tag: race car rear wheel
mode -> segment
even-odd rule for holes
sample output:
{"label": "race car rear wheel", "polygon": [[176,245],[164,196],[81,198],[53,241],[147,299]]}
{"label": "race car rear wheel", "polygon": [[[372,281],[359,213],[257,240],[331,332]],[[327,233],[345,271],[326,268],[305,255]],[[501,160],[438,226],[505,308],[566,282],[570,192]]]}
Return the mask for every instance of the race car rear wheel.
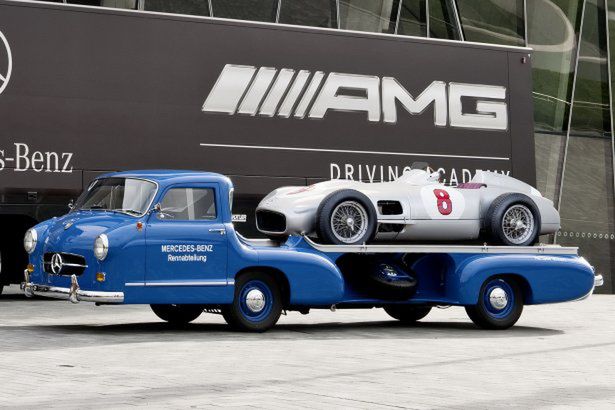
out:
{"label": "race car rear wheel", "polygon": [[472,306],[466,306],[466,311],[471,320],[480,327],[484,329],[488,329],[501,330],[509,328],[515,324],[521,316],[523,309],[523,294],[518,284],[512,279],[501,277],[495,277],[486,281],[481,288],[477,304]]}
{"label": "race car rear wheel", "polygon": [[494,200],[486,214],[486,226],[490,237],[492,241],[498,244],[517,246],[524,246],[533,245],[539,236],[541,223],[540,214],[536,205],[530,198],[523,194],[515,193],[501,195]]}
{"label": "race car rear wheel", "polygon": [[366,243],[372,239],[375,233],[377,224],[377,216],[369,198],[360,192],[353,190],[342,190],[329,194],[321,203],[317,212],[317,234],[322,241],[332,244],[342,244],[349,245]]}
{"label": "race car rear wheel", "polygon": [[155,304],[150,305],[153,312],[161,319],[173,325],[182,325],[190,323],[198,318],[204,310],[204,307],[200,305],[181,305],[171,304],[167,305]]}
{"label": "race car rear wheel", "polygon": [[395,319],[407,324],[414,323],[422,319],[428,315],[432,308],[431,306],[411,305],[405,305],[399,304],[397,305],[390,305],[384,307],[385,312]]}

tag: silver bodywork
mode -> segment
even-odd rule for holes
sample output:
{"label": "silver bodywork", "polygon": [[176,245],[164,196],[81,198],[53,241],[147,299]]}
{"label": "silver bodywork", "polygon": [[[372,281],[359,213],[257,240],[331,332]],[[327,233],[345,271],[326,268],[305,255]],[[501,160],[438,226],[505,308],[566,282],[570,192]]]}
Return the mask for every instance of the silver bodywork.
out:
{"label": "silver bodywork", "polygon": [[[319,183],[306,187],[295,186],[278,188],[265,197],[258,206],[256,212],[269,211],[284,215],[286,222],[286,230],[277,232],[267,231],[258,226],[259,231],[269,235],[314,234],[318,208],[325,197],[334,192],[347,189],[359,191],[368,197],[377,213],[379,226],[375,240],[472,240],[478,238],[482,227],[482,219],[494,199],[505,193],[521,193],[527,195],[536,204],[541,216],[540,235],[554,233],[560,228],[560,217],[551,200],[544,198],[536,189],[525,183],[514,178],[500,174],[486,171],[478,171],[471,182],[475,188],[461,188],[446,186],[438,182],[439,174],[435,173],[431,174],[424,170],[413,169],[393,182],[367,183],[345,180],[333,180]],[[398,204],[399,213],[384,212],[383,203]],[[448,196],[450,208],[444,209],[437,204],[443,200],[437,196]]]}

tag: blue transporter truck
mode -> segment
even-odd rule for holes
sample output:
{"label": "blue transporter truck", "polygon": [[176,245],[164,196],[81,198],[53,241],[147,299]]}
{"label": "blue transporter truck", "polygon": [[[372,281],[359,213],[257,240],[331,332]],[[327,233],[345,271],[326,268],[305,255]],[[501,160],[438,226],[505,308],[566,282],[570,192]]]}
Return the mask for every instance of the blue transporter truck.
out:
{"label": "blue transporter truck", "polygon": [[249,240],[236,233],[232,221],[233,185],[229,178],[218,174],[182,171],[144,171],[108,174],[95,179],[78,199],[69,214],[45,221],[27,231],[23,242],[30,259],[22,286],[27,296],[36,295],[102,304],[149,304],[158,317],[173,324],[189,323],[204,312],[221,313],[231,326],[246,331],[264,331],[275,325],[284,309],[305,313],[314,308],[382,308],[395,319],[409,323],[423,319],[435,305],[464,306],[470,318],[481,328],[507,329],[519,319],[524,305],[570,301],[587,298],[603,279],[584,258],[577,256],[577,249],[554,246],[524,246],[422,245],[402,244],[380,245],[321,245],[304,236],[292,236],[282,243],[266,240]]}

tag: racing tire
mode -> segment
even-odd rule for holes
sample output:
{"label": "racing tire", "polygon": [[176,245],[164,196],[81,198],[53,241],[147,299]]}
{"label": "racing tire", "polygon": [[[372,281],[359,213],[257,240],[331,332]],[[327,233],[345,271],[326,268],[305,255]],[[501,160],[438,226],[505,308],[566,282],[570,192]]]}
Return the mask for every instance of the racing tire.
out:
{"label": "racing tire", "polygon": [[150,306],[153,312],[161,319],[173,325],[185,325],[197,319],[201,315],[204,310],[204,307],[200,305],[196,305],[186,304],[187,305],[170,304],[166,305],[162,304],[152,304]]}
{"label": "racing tire", "polygon": [[482,284],[477,304],[465,307],[467,313],[471,320],[478,326],[484,329],[498,330],[502,330],[510,328],[517,322],[521,315],[523,310],[523,294],[518,284],[513,280],[501,277],[489,278],[483,285]]}
{"label": "racing tire", "polygon": [[403,323],[408,324],[416,323],[418,321],[424,318],[428,315],[432,308],[431,306],[412,305],[402,304],[394,305],[385,306],[384,309],[387,314],[393,318]]}
{"label": "racing tire", "polygon": [[371,202],[367,196],[357,191],[348,189],[334,192],[325,197],[318,208],[317,213],[316,229],[318,237],[324,242],[329,244],[348,245],[363,244],[372,240],[376,232],[377,224],[377,214]]}
{"label": "racing tire", "polygon": [[224,320],[233,328],[241,331],[258,332],[263,332],[273,327],[279,319],[283,308],[281,291],[279,286],[273,277],[264,273],[258,272],[249,272],[240,276],[236,281],[234,299],[232,304],[223,306],[221,310]]}
{"label": "racing tire", "polygon": [[512,246],[529,246],[534,244],[539,236],[540,232],[541,222],[540,212],[534,202],[527,195],[516,193],[502,194],[494,200],[490,206],[486,214],[485,223],[488,235],[492,242],[496,244]]}

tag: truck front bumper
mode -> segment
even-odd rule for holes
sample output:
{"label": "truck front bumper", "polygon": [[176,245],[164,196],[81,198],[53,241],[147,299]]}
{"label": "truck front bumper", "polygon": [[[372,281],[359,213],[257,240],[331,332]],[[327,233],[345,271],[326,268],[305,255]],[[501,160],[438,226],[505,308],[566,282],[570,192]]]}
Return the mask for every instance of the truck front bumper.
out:
{"label": "truck front bumper", "polygon": [[30,273],[26,270],[24,271],[25,281],[21,284],[21,288],[27,297],[31,297],[35,295],[59,299],[69,300],[73,303],[78,303],[81,301],[100,303],[123,303],[124,299],[124,292],[110,292],[88,291],[80,289],[76,275],[71,275],[71,286],[68,288],[30,283]]}

